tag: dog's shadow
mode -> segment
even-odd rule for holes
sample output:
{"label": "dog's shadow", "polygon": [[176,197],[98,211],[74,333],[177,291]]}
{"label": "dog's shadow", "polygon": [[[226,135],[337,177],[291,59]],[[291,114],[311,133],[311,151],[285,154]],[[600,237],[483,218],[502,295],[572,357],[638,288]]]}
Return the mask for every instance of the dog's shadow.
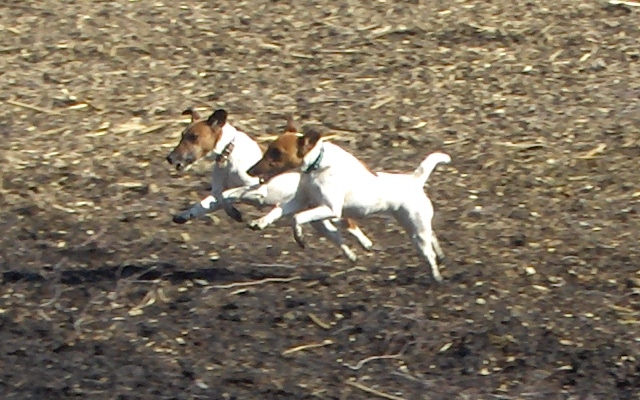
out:
{"label": "dog's shadow", "polygon": [[[265,272],[254,268],[242,268],[242,272],[235,271],[223,265],[219,266],[206,267],[187,270],[173,263],[160,261],[135,264],[129,263],[116,266],[106,266],[93,269],[62,269],[55,271],[49,267],[43,267],[41,272],[8,269],[2,273],[2,284],[8,284],[20,282],[35,283],[56,280],[63,285],[74,286],[90,283],[94,284],[99,283],[116,282],[122,280],[149,281],[161,280],[168,281],[172,284],[180,284],[186,281],[202,280],[212,284],[217,284],[248,280],[262,279],[266,277]],[[268,276],[275,276],[269,272]]]}

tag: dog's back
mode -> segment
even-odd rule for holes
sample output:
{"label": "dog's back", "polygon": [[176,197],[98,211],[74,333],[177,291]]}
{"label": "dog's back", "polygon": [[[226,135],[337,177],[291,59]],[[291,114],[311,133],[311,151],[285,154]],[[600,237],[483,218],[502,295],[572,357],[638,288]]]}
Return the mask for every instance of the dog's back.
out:
{"label": "dog's back", "polygon": [[332,196],[344,196],[344,210],[346,216],[361,217],[374,213],[396,210],[416,202],[424,201],[425,194],[423,187],[430,174],[439,162],[450,162],[450,157],[443,153],[433,153],[426,158],[415,171],[407,173],[391,173],[379,172],[374,174],[355,156],[336,144],[323,142],[324,156],[328,167],[311,174],[308,179],[310,185],[320,188],[320,193],[326,193]]}

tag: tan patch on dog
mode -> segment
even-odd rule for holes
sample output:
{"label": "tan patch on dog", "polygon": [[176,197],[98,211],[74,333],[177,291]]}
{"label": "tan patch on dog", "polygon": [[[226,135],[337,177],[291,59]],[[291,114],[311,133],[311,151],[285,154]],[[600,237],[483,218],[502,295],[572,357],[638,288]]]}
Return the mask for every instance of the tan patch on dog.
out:
{"label": "tan patch on dog", "polygon": [[356,222],[352,219],[350,218],[346,218],[347,226],[348,229],[350,229],[354,230],[358,228],[358,226]]}
{"label": "tan patch on dog", "polygon": [[284,172],[298,168],[302,165],[304,154],[299,151],[299,141],[303,138],[294,133],[285,133],[269,144],[261,159],[252,167],[247,171],[250,175],[262,177],[267,179]]}
{"label": "tan patch on dog", "polygon": [[177,145],[170,153],[167,160],[179,170],[183,169],[194,163],[212,151],[220,139],[222,132],[222,127],[226,121],[226,113],[224,113],[224,120],[220,121],[213,119],[213,115],[206,121],[196,119],[200,117],[193,109],[187,109],[181,114],[186,115],[191,115],[192,119],[192,123],[183,131],[180,141]]}

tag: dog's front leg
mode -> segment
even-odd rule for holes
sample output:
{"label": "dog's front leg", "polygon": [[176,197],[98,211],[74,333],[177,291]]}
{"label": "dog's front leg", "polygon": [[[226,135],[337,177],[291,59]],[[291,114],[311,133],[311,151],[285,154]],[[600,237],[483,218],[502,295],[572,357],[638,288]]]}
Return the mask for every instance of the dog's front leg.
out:
{"label": "dog's front leg", "polygon": [[275,222],[279,219],[284,215],[284,209],[280,206],[276,206],[270,210],[267,214],[260,218],[250,221],[248,225],[252,230],[262,230]]}
{"label": "dog's front leg", "polygon": [[304,248],[305,246],[302,236],[302,230],[301,225],[305,223],[313,223],[312,226],[323,235],[335,242],[335,240],[332,236],[336,230],[334,226],[327,219],[332,217],[333,213],[329,207],[325,206],[321,206],[297,213],[292,220],[292,229],[295,241],[297,242],[300,247]]}
{"label": "dog's front leg", "polygon": [[336,225],[347,230],[352,236],[356,238],[359,243],[364,249],[369,250],[377,249],[380,247],[375,247],[373,243],[369,237],[365,235],[363,231],[359,227],[356,222],[348,218],[341,218],[340,220],[336,221]]}
{"label": "dog's front leg", "polygon": [[219,192],[221,193],[216,194],[216,199],[221,208],[223,208],[225,212],[229,217],[237,222],[243,222],[242,215],[238,209],[234,206],[232,202],[226,200],[223,196],[223,192]]}
{"label": "dog's front leg", "polygon": [[302,211],[295,214],[294,218],[297,224],[302,224],[309,223],[313,221],[319,221],[329,219],[337,219],[341,216],[336,214],[329,206],[324,205]]}
{"label": "dog's front leg", "polygon": [[355,262],[358,258],[355,254],[346,244],[342,235],[339,230],[337,230],[330,220],[337,220],[341,217],[340,213],[333,210],[328,206],[325,205],[310,209],[297,213],[294,217],[293,228],[295,236],[301,224],[322,221],[327,232],[326,236],[337,245],[339,246],[343,253],[351,262]]}
{"label": "dog's front leg", "polygon": [[[328,219],[320,221],[314,221],[310,222],[311,226],[315,228],[320,233],[327,238],[340,247],[343,253],[350,261],[355,262],[357,258],[356,254],[346,245],[340,233],[334,224]],[[297,238],[296,236],[301,234],[296,230],[300,228],[294,221],[293,227],[294,237],[300,246],[304,248],[304,243],[301,238]]]}
{"label": "dog's front leg", "polygon": [[183,224],[192,219],[198,218],[208,213],[213,212],[221,208],[220,203],[216,201],[215,196],[210,195],[205,198],[188,209],[181,212],[173,216],[173,223]]}
{"label": "dog's front leg", "polygon": [[226,202],[233,203],[238,202],[247,203],[256,206],[260,206],[265,205],[268,199],[268,189],[266,185],[251,185],[249,186],[244,186],[225,190],[222,194],[222,196]]}
{"label": "dog's front leg", "polygon": [[276,206],[267,213],[267,214],[260,218],[251,221],[248,226],[254,230],[261,230],[274,223],[282,217],[288,215],[295,213],[303,208],[303,203],[299,197],[294,197],[294,198],[282,204]]}
{"label": "dog's front leg", "polygon": [[236,209],[231,201],[227,201],[227,200],[224,196],[224,181],[220,179],[216,180],[215,177],[212,182],[212,187],[211,192],[212,196],[214,196],[216,201],[229,217],[238,222],[242,222],[242,216],[239,210]]}

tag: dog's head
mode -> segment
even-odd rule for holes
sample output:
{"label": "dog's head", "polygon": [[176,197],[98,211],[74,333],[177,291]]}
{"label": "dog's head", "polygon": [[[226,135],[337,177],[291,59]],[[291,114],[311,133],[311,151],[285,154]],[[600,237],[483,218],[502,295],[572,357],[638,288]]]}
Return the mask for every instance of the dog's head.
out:
{"label": "dog's head", "polygon": [[321,138],[320,132],[314,129],[309,129],[302,135],[298,134],[296,129],[290,118],[284,131],[285,132],[272,142],[268,146],[261,159],[246,172],[251,176],[258,177],[266,181],[279,174],[300,168],[303,164],[305,155],[314,148],[314,147]]}
{"label": "dog's head", "polygon": [[201,120],[197,112],[190,108],[182,112],[182,115],[191,115],[191,123],[183,132],[179,143],[170,153],[166,159],[170,164],[175,166],[176,170],[180,171],[188,169],[197,161],[213,151],[222,134],[222,127],[226,124],[227,112],[221,108],[217,110],[206,120]]}

